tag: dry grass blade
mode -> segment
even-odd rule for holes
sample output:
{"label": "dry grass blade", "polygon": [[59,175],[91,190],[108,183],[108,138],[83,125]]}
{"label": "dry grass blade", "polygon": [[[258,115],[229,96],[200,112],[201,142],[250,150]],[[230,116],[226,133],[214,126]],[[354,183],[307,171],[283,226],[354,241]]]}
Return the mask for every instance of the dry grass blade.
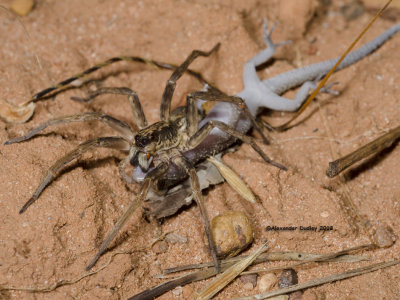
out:
{"label": "dry grass blade", "polygon": [[392,261],[378,263],[359,268],[346,271],[342,273],[332,275],[321,278],[316,279],[303,283],[284,288],[278,290],[256,295],[245,297],[236,298],[233,300],[257,300],[266,299],[271,297],[285,294],[304,289],[321,285],[332,282],[349,278],[357,276],[374,271],[399,264],[400,263],[400,259]]}
{"label": "dry grass blade", "polygon": [[197,300],[210,299],[227,285],[254,261],[267,247],[265,243],[256,251],[251,255],[230,267],[219,276],[213,280],[210,284],[199,293],[196,298]]}
{"label": "dry grass blade", "polygon": [[[289,252],[285,253],[277,252],[273,252],[271,253],[265,253],[260,255],[253,263],[252,265],[268,261],[298,261],[317,262],[321,260],[321,254],[316,254],[300,252]],[[209,262],[207,263],[195,264],[182,266],[171,268],[165,270],[163,275],[155,276],[158,278],[167,278],[166,275],[178,272],[208,267],[212,267],[213,263]],[[370,260],[368,256],[352,255],[346,254],[331,258],[324,259],[325,262],[342,262],[351,263]],[[243,258],[243,256],[220,261],[221,266],[229,266]]]}
{"label": "dry grass blade", "polygon": [[[197,281],[208,279],[217,274],[215,267],[200,271],[191,273],[160,284],[152,288],[139,293],[127,299],[130,300],[143,300],[154,299],[175,288],[179,286],[183,286],[190,283]],[[225,270],[222,267],[221,270]]]}
{"label": "dry grass blade", "polygon": [[214,157],[208,157],[210,158],[206,159],[216,166],[218,170],[225,179],[234,190],[240,194],[243,198],[252,203],[256,203],[256,199],[254,195],[243,180],[228,166],[226,165],[220,160]]}

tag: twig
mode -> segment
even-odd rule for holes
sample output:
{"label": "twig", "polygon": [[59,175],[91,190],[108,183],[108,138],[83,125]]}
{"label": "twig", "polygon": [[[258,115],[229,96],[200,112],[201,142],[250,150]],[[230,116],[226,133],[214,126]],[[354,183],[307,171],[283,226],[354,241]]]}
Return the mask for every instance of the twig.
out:
{"label": "twig", "polygon": [[400,125],[387,133],[381,136],[367,144],[359,148],[353,152],[341,158],[329,163],[329,166],[326,172],[326,175],[331,178],[335,177],[341,172],[347,168],[351,166],[357,162],[369,156],[374,153],[378,153],[384,149],[390,147],[394,142],[400,138]]}
{"label": "twig", "polygon": [[[346,182],[342,176],[339,182],[343,188],[342,207],[347,216],[348,222],[352,229],[354,233],[359,234],[359,226],[363,229],[368,236],[370,241],[373,242],[372,234],[363,219],[360,213],[351,196],[349,187],[347,186]],[[319,110],[325,129],[329,137],[333,137],[332,132],[327,120],[322,110],[319,102],[318,101]],[[332,157],[338,157],[339,155],[334,146],[332,142],[329,142],[330,151]]]}
{"label": "twig", "polygon": [[0,5],[0,8],[6,11],[10,14],[15,17],[22,27],[25,34],[27,38],[31,48],[30,50],[32,51],[38,65],[41,71],[43,70],[43,67],[39,58],[36,52],[37,52],[36,48],[34,45],[29,33],[20,17],[17,15],[13,13],[6,7],[2,5]]}
{"label": "twig", "polygon": [[371,272],[388,267],[396,265],[400,263],[400,259],[388,262],[383,262],[374,264],[359,268],[346,271],[342,273],[332,275],[321,278],[316,279],[303,283],[284,288],[278,290],[256,295],[246,297],[234,298],[234,300],[257,300],[269,298],[274,296],[281,295],[304,289],[321,285],[332,282],[349,278]]}

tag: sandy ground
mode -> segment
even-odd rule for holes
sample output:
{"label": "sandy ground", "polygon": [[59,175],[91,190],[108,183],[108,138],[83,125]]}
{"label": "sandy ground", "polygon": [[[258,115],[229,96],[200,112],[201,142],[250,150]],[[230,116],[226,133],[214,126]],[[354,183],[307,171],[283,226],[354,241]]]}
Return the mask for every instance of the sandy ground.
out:
{"label": "sandy ground", "polygon": [[[31,40],[27,38],[15,16],[0,9],[1,32],[0,97],[14,103],[21,103],[38,91],[109,57],[125,53],[180,64],[193,49],[208,50],[219,41],[223,44],[217,55],[196,61],[193,67],[227,93],[234,94],[242,90],[242,68],[245,62],[263,48],[262,31],[263,18],[280,23],[273,36],[276,42],[292,38],[293,44],[280,50],[274,63],[259,72],[259,77],[266,78],[290,69],[340,55],[371,17],[374,7],[361,8],[360,15],[343,14],[343,5],[350,1],[335,1],[330,5],[309,1],[204,1],[104,1],[100,0],[39,1],[31,14],[22,18]],[[274,159],[286,165],[290,171],[282,172],[264,163],[249,146],[243,145],[223,158],[248,184],[261,201],[254,205],[248,204],[226,184],[218,185],[205,196],[211,218],[229,209],[245,211],[254,223],[255,241],[249,251],[253,251],[266,239],[271,251],[293,250],[317,253],[327,253],[368,243],[370,239],[352,213],[346,211],[345,199],[352,199],[363,221],[371,231],[389,226],[397,237],[400,233],[400,148],[395,145],[349,172],[341,179],[329,179],[324,175],[328,162],[357,148],[399,124],[400,36],[396,36],[375,53],[357,64],[336,74],[332,80],[341,82],[335,87],[342,94],[337,97],[322,95],[303,115],[302,122],[285,133],[270,133],[274,141],[271,146],[261,145]],[[57,159],[81,142],[93,137],[113,134],[106,126],[93,123],[59,126],[28,142],[0,147],[0,286],[44,288],[63,280],[72,280],[85,274],[84,268],[138,187],[127,186],[118,174],[117,164],[125,154],[103,149],[87,154],[67,168],[44,192],[38,201],[21,216],[17,212],[33,192],[47,168]],[[0,299],[124,299],[163,281],[154,277],[167,267],[202,262],[210,259],[202,240],[202,229],[198,208],[194,205],[162,223],[144,221],[141,210],[137,212],[106,254],[100,259],[95,270],[108,262],[112,254],[120,252],[105,269],[76,283],[58,288],[48,293],[30,293],[22,291],[0,291]],[[89,104],[74,103],[68,97],[85,95],[81,88],[60,93],[54,101],[38,102],[34,117],[26,124],[10,124],[0,121],[0,143],[23,133],[51,117],[90,111],[105,112],[132,124],[127,101],[122,97],[104,96]],[[400,267],[396,266],[347,280],[307,290],[302,299],[392,299],[400,297],[399,275]],[[104,86],[127,86],[137,91],[149,121],[158,121],[161,94],[170,73],[142,65],[120,63],[97,73],[94,78],[105,77]],[[297,268],[300,282],[366,265],[365,262],[354,264],[327,263]],[[392,9],[372,27],[362,42],[368,41],[398,21],[398,11]],[[400,247],[398,241],[391,247],[365,252],[372,262],[386,261],[400,257]],[[326,232],[266,232],[267,226],[333,226],[333,230]],[[159,299],[191,299],[207,282],[198,282],[166,294]],[[236,280],[215,297],[219,299],[258,293],[258,287],[246,291],[241,280]],[[186,76],[179,81],[173,105],[183,104],[185,92],[202,88],[197,81]],[[171,230],[188,239],[186,243],[166,243],[149,247],[151,242]],[[262,117],[278,125],[289,118],[289,113],[266,113]],[[10,1],[2,0],[2,4],[8,8]],[[41,67],[37,64],[35,54],[40,59]]]}

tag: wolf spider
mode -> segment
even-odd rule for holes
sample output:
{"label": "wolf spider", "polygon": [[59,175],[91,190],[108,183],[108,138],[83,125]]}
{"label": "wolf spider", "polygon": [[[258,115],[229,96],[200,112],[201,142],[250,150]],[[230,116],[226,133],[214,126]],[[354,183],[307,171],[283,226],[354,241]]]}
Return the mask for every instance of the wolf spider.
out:
{"label": "wolf spider", "polygon": [[[211,120],[199,129],[199,116],[195,101],[197,99],[228,102],[235,104],[248,115],[254,126],[260,133],[265,143],[267,141],[247,107],[244,101],[240,97],[228,96],[214,90],[205,92],[195,92],[188,95],[185,107],[179,107],[171,112],[171,101],[176,85],[177,80],[187,71],[190,64],[199,56],[207,57],[218,50],[220,43],[208,52],[194,50],[180,66],[176,68],[168,80],[161,100],[160,121],[153,124],[148,125],[137,94],[133,90],[124,87],[100,88],[83,99],[75,98],[75,100],[88,101],[102,94],[118,94],[128,96],[133,116],[139,131],[135,132],[129,125],[108,115],[95,112],[91,112],[51,119],[35,128],[23,136],[9,140],[4,144],[10,144],[27,140],[31,138],[47,127],[58,124],[73,122],[96,120],[103,122],[118,132],[120,136],[99,137],[82,143],[73,150],[58,160],[50,167],[32,196],[21,209],[19,213],[23,213],[40,195],[64,166],[84,153],[96,147],[112,148],[129,152],[128,156],[119,163],[119,171],[126,182],[132,183],[133,179],[124,170],[129,163],[133,166],[138,166],[147,173],[134,200],[129,205],[99,248],[97,253],[86,269],[92,268],[125,223],[145,198],[151,186],[157,183],[172,165],[184,171],[190,178],[193,196],[200,209],[202,222],[204,226],[214,264],[218,269],[218,262],[215,244],[211,235],[208,215],[204,202],[194,164],[183,156],[182,152],[195,148],[206,138],[214,127],[252,146],[255,151],[267,162],[284,169],[284,167],[272,161],[268,157],[255,142],[254,139],[231,128],[223,122]],[[134,61],[141,61],[134,57],[115,57],[91,68],[54,86],[37,93],[32,99],[38,99],[57,89],[61,88],[86,75],[114,62],[123,60]]]}

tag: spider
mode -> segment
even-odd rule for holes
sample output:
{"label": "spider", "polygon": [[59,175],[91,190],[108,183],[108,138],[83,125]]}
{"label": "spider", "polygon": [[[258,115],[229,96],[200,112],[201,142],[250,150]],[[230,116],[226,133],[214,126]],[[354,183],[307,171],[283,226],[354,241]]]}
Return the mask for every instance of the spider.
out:
{"label": "spider", "polygon": [[[119,170],[124,180],[131,183],[135,180],[124,171],[128,164],[141,168],[142,172],[147,172],[135,198],[114,225],[86,269],[91,269],[132,214],[144,200],[151,186],[157,191],[157,184],[170,168],[175,168],[180,172],[185,172],[190,179],[193,196],[200,210],[202,222],[205,230],[213,262],[218,270],[218,261],[216,253],[216,247],[211,234],[208,215],[204,202],[195,168],[195,163],[186,158],[182,153],[200,145],[215,127],[233,137],[251,145],[256,152],[267,162],[285,170],[282,165],[272,161],[255,142],[253,138],[237,131],[220,121],[210,120],[202,127],[198,128],[200,116],[195,103],[196,99],[227,102],[234,104],[247,115],[266,143],[267,140],[242,99],[238,97],[225,95],[216,89],[194,92],[187,95],[186,106],[179,107],[171,112],[171,100],[178,80],[186,71],[195,73],[187,68],[199,56],[207,57],[219,49],[219,43],[208,52],[193,50],[183,63],[176,68],[168,80],[162,96],[160,114],[161,121],[148,125],[137,94],[131,89],[124,87],[103,87],[93,92],[86,98],[74,100],[88,101],[102,94],[118,94],[128,96],[133,116],[139,131],[135,132],[129,125],[108,115],[95,112],[91,112],[51,119],[35,128],[23,136],[9,140],[4,144],[10,144],[24,141],[31,138],[47,127],[58,124],[73,122],[96,120],[103,122],[118,132],[119,136],[100,137],[83,142],[52,165],[42,179],[32,196],[19,211],[20,215],[38,199],[43,190],[47,187],[61,169],[67,164],[93,148],[100,147],[117,149],[130,153],[119,163]],[[86,75],[112,63],[123,60],[134,61],[145,61],[135,57],[115,57],[91,68],[52,87],[46,89],[36,94],[32,99],[38,99],[57,89],[61,88]]]}

